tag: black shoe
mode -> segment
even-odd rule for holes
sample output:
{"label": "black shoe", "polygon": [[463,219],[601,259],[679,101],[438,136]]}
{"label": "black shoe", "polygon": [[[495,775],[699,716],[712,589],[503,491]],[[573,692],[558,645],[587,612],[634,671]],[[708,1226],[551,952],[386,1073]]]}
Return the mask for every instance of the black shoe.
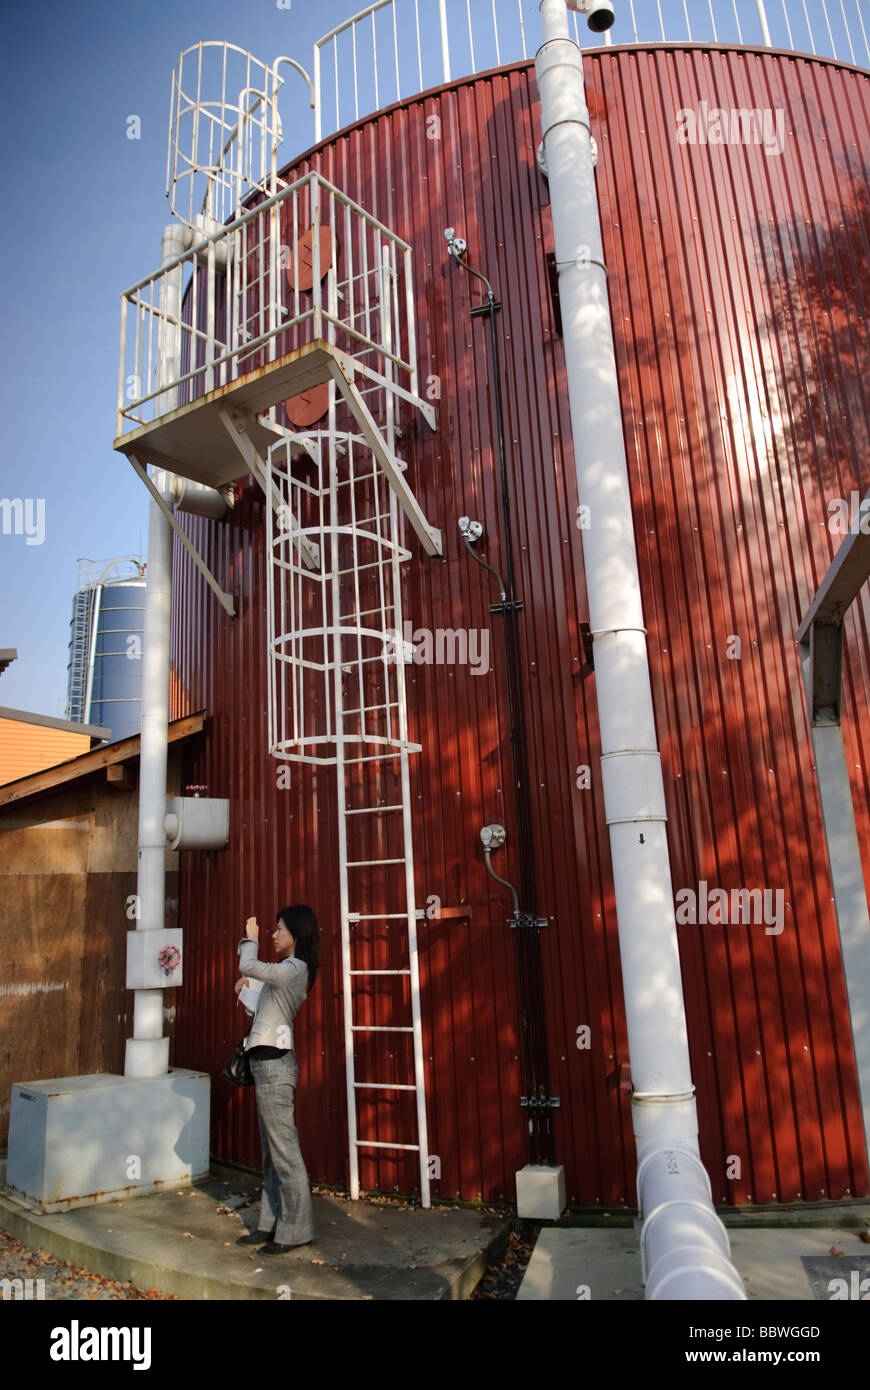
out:
{"label": "black shoe", "polygon": [[246,1246],[259,1245],[265,1240],[270,1241],[273,1233],[269,1233],[261,1231],[256,1231],[240,1237],[237,1241],[237,1245]]}
{"label": "black shoe", "polygon": [[271,1240],[268,1243],[262,1246],[259,1252],[261,1254],[275,1255],[287,1253],[295,1247],[291,1245],[282,1244]]}

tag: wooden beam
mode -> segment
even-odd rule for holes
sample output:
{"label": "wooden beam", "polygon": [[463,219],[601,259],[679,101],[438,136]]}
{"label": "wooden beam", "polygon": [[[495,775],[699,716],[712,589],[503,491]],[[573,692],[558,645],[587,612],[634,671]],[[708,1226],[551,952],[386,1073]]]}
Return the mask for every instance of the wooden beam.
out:
{"label": "wooden beam", "polygon": [[119,791],[130,791],[135,787],[136,781],[127,765],[122,763],[114,763],[107,766],[106,771],[108,784]]}

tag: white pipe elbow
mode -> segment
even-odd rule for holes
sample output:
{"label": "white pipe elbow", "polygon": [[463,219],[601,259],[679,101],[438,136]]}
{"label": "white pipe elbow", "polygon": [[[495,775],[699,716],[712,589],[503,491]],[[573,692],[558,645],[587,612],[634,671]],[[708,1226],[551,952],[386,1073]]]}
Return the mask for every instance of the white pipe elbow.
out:
{"label": "white pipe elbow", "polygon": [[638,1167],[638,1205],[644,1217],[641,1238],[642,1267],[647,1300],[746,1300],[746,1293],[739,1276],[731,1263],[729,1237],[713,1206],[709,1178],[698,1154],[689,1148],[657,1146],[645,1154]]}

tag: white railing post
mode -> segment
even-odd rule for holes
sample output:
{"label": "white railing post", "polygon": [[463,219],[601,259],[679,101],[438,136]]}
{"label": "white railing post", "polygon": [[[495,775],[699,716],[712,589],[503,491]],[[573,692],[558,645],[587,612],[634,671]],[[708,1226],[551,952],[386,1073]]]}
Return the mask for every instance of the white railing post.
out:
{"label": "white railing post", "polygon": [[442,59],[443,79],[445,83],[451,81],[451,74],[448,25],[446,7],[446,0],[439,0],[439,9],[441,33]]}
{"label": "white railing post", "polygon": [[[120,436],[124,431],[124,412],[126,403],[127,363],[127,318],[130,305],[126,295],[122,295],[121,304],[120,347],[119,360],[116,435]],[[136,385],[134,398],[138,398],[141,393]]]}
{"label": "white railing post", "polygon": [[764,0],[757,0],[757,8],[762,31],[762,37],[764,45],[768,47],[772,47],[772,41],[767,19]]}
{"label": "white railing post", "polygon": [[313,309],[313,338],[320,339],[323,335],[320,226],[321,206],[321,192],[320,183],[316,174],[311,174],[310,179],[310,202],[312,237]]}
{"label": "white railing post", "polygon": [[322,138],[322,107],[321,64],[321,53],[319,44],[315,44],[313,61],[314,77],[313,75],[314,87],[315,127],[315,143],[319,143]]}
{"label": "white railing post", "polygon": [[[207,322],[205,390],[210,393],[214,386],[214,372],[216,313],[216,263],[215,244],[213,240],[208,242],[207,263],[207,304],[206,308]],[[195,338],[191,334],[191,358],[195,359],[196,347]],[[196,283],[197,270],[196,261],[194,261],[194,283]],[[189,365],[192,369],[196,362],[192,359]],[[194,317],[194,327],[196,322]]]}

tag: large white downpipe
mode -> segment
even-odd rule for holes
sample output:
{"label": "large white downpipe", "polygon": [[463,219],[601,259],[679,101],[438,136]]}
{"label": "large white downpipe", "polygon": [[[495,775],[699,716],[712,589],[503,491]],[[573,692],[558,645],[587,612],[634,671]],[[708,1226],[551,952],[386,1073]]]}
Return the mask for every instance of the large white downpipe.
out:
{"label": "large white downpipe", "polygon": [[[137,892],[136,932],[163,932],[165,924],[165,825],[167,785],[173,529],[154,500],[150,507],[142,685]],[[129,1077],[153,1077],[167,1074],[169,1063],[169,1038],[163,1036],[163,990],[137,988],[134,992],[133,1037],[126,1042],[125,1075]],[[177,380],[180,357],[180,336],[177,327],[181,319],[183,273],[181,266],[161,280],[159,302],[161,383]],[[161,252],[163,266],[184,252],[190,235],[185,227],[172,224],[164,229]],[[167,504],[173,508],[180,479],[160,471],[153,480]],[[178,390],[168,390],[158,401],[161,414],[175,407]]]}
{"label": "large white downpipe", "polygon": [[638,1203],[644,1223],[641,1245],[648,1299],[746,1299],[742,1281],[731,1264],[728,1237],[713,1208],[709,1181],[700,1160],[666,831],[664,790],[657,744],[602,239],[580,50],[569,36],[567,0],[540,0],[544,42],[536,61],[554,232],[579,501],[590,508],[590,528],[582,532],[602,748],[602,776],[611,847],[633,1090],[632,1111],[638,1154]]}

